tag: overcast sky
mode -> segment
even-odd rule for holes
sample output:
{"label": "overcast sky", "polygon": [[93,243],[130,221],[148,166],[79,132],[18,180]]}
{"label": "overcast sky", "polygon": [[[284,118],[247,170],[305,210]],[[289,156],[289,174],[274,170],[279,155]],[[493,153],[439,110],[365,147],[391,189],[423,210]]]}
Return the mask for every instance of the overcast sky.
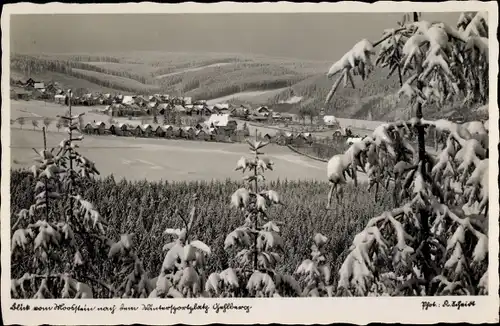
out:
{"label": "overcast sky", "polygon": [[[70,53],[115,52],[149,50],[160,50],[172,52],[204,52],[249,53],[273,56],[315,60],[330,60],[337,58],[361,38],[366,38],[375,42],[385,28],[397,27],[396,22],[401,19],[402,14],[396,13],[347,13],[241,14],[133,14],[19,15],[11,15],[11,51],[26,53]],[[437,20],[456,25],[459,13],[423,13],[421,19],[433,21]]]}

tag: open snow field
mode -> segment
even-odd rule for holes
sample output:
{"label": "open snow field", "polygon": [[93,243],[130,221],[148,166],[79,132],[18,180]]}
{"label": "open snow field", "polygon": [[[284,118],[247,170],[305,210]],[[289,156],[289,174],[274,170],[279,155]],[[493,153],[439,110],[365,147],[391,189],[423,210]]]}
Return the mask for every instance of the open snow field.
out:
{"label": "open snow field", "polygon": [[[242,175],[240,171],[234,171],[238,159],[244,155],[250,155],[247,144],[229,144],[179,140],[153,139],[136,138],[130,137],[124,138],[113,136],[86,136],[81,145],[80,152],[87,157],[95,162],[102,175],[112,174],[119,178],[123,177],[134,180],[158,180],[162,179],[176,181],[187,180],[240,179]],[[287,148],[274,145],[267,146],[265,152],[275,163],[275,170],[266,172],[266,179],[307,179],[326,180],[326,164],[303,157],[292,152]],[[11,164],[12,169],[32,166],[36,155],[31,148],[41,148],[43,144],[41,131],[34,131],[30,128],[11,128]],[[56,147],[66,134],[51,131],[47,135],[47,147]]]}

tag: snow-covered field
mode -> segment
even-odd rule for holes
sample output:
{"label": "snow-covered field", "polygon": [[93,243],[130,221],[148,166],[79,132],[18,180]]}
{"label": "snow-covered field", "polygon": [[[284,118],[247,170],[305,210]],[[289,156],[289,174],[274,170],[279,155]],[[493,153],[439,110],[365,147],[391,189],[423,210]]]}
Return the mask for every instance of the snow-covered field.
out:
{"label": "snow-covered field", "polygon": [[158,79],[166,78],[167,77],[176,75],[184,73],[198,71],[207,68],[215,67],[219,67],[232,64],[233,63],[214,63],[216,64],[212,64],[198,67],[190,68],[179,71],[174,72],[156,76],[155,78]]}
{"label": "snow-covered field", "polygon": [[[244,144],[235,144],[213,143],[194,141],[138,138],[109,136],[86,136],[81,145],[80,152],[95,162],[103,176],[112,174],[119,178],[123,177],[134,180],[186,180],[241,179],[241,173],[234,170],[237,160],[244,155],[248,155],[248,146]],[[326,164],[303,157],[292,152],[288,148],[271,145],[266,148],[266,153],[275,163],[275,171],[268,171],[265,177],[269,179],[305,179],[326,180]],[[41,148],[43,144],[41,130],[34,131],[30,128],[19,129],[11,128],[11,169],[31,167],[35,154],[31,148]],[[56,147],[66,134],[51,131],[47,135],[47,147]]]}
{"label": "snow-covered field", "polygon": [[265,104],[271,98],[282,91],[286,89],[286,88],[281,88],[272,90],[254,91],[239,92],[225,96],[213,99],[208,100],[207,103],[209,105],[213,105],[219,103],[226,102],[232,100],[239,100],[246,101],[257,104]]}

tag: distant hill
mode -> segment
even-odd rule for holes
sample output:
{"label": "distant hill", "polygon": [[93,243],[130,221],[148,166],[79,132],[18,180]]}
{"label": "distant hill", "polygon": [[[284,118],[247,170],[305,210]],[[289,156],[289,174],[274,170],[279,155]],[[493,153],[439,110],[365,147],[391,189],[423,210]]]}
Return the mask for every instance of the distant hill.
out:
{"label": "distant hill", "polygon": [[[13,79],[23,79],[32,78],[47,81],[56,81],[66,88],[82,88],[94,92],[149,94],[160,93],[204,99],[231,98],[228,102],[272,105],[294,100],[294,104],[276,106],[295,114],[301,106],[309,106],[318,110],[324,108],[326,113],[346,118],[385,120],[407,118],[409,114],[406,100],[398,101],[396,94],[399,89],[399,80],[397,75],[387,79],[388,69],[376,68],[364,82],[358,75],[354,78],[356,89],[349,85],[345,88],[342,82],[330,104],[325,105],[324,100],[334,82],[326,77],[326,73],[331,63],[259,56],[227,54],[172,53],[156,52],[134,52],[119,54],[11,54],[11,70]],[[452,114],[449,112],[434,112],[431,108],[429,114]],[[444,111],[454,111],[450,106]]]}
{"label": "distant hill", "polygon": [[[345,88],[342,81],[330,103],[326,105],[324,101],[335,80],[329,80],[326,76],[326,71],[310,77],[293,85],[275,96],[270,103],[278,103],[294,97],[301,98],[301,104],[325,109],[325,113],[333,114],[340,117],[364,119],[371,113],[372,119],[381,120],[392,118],[398,112],[393,112],[397,105],[395,95],[399,89],[399,82],[397,77],[386,78],[387,74],[384,70],[377,68],[367,79],[363,81],[358,77],[354,78],[356,88],[354,90],[350,84]],[[390,112],[389,108],[394,110]]]}

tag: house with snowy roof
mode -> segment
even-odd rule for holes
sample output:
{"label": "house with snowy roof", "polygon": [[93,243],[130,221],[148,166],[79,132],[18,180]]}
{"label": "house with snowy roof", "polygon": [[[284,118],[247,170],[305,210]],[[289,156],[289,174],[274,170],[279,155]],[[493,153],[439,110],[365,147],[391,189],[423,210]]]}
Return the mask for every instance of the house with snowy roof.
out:
{"label": "house with snowy roof", "polygon": [[231,119],[229,114],[212,114],[209,118],[209,119],[205,121],[205,124],[210,128],[215,128],[217,131],[217,133],[231,134],[234,133],[237,128],[237,122],[233,119]]}

